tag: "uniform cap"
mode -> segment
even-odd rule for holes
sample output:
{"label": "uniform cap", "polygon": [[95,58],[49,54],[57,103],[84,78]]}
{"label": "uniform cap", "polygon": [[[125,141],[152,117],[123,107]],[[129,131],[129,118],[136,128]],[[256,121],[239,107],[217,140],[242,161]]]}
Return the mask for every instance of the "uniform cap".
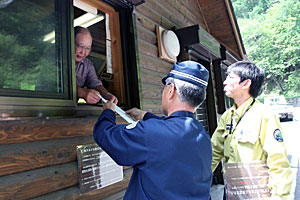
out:
{"label": "uniform cap", "polygon": [[162,79],[163,84],[165,84],[167,78],[170,77],[178,79],[189,82],[195,85],[203,87],[207,87],[208,83],[209,73],[207,69],[205,67],[198,63],[194,61],[185,61],[181,62],[175,62],[172,69],[167,76]]}

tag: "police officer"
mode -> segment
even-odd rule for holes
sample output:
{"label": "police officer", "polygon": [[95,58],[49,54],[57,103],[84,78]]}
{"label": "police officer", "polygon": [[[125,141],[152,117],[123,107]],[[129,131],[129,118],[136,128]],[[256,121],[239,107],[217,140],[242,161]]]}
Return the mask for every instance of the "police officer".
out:
{"label": "police officer", "polygon": [[218,126],[212,137],[213,157],[212,170],[214,171],[218,165],[221,159],[225,158],[225,163],[234,163],[249,162],[257,160],[266,161],[269,168],[268,172],[270,176],[268,184],[272,194],[272,199],[290,199],[290,192],[292,180],[290,165],[288,160],[279,119],[261,103],[254,98],[258,96],[264,80],[264,71],[251,62],[240,61],[230,65],[227,71],[228,75],[224,83],[224,90],[226,95],[234,100],[234,105],[221,116]]}
{"label": "police officer", "polygon": [[124,199],[136,199],[140,200],[147,199],[162,199],[166,200],[185,199],[209,199],[209,195],[212,177],[211,165],[212,161],[212,152],[210,139],[200,122],[195,119],[193,113],[198,106],[203,102],[206,97],[206,90],[209,73],[203,66],[198,63],[191,61],[175,62],[171,71],[162,81],[165,86],[162,93],[162,109],[166,117],[159,117],[153,114],[135,108],[126,112],[138,121],[137,123],[128,125],[122,124],[116,125],[115,120],[114,104],[111,102],[104,104],[104,110],[95,125],[94,130],[94,138],[98,145],[110,155],[119,165],[128,166],[133,166],[134,170],[127,190]]}

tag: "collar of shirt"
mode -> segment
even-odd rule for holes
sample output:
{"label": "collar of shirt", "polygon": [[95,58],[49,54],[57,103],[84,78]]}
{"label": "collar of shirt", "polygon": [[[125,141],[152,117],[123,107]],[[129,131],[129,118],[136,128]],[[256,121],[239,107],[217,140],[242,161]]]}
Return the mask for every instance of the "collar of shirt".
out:
{"label": "collar of shirt", "polygon": [[237,121],[242,115],[250,105],[253,101],[253,99],[251,96],[247,101],[242,104],[239,108],[236,108],[236,104],[234,104],[231,110],[231,114],[232,113],[234,117],[234,121],[237,122]]}
{"label": "collar of shirt", "polygon": [[173,113],[169,116],[164,119],[168,119],[174,117],[192,117],[193,119],[194,115],[192,112],[186,111],[177,111]]}
{"label": "collar of shirt", "polygon": [[84,61],[88,58],[85,58],[80,61],[78,62],[75,61],[76,64],[84,63]]}
{"label": "collar of shirt", "polygon": [[78,73],[80,69],[81,67],[82,69],[81,65],[82,66],[84,62],[84,59],[79,62],[75,62],[75,69],[76,73]]}
{"label": "collar of shirt", "polygon": [[75,60],[75,65],[78,66],[84,63],[84,62],[86,58],[84,59],[79,62],[76,62]]}

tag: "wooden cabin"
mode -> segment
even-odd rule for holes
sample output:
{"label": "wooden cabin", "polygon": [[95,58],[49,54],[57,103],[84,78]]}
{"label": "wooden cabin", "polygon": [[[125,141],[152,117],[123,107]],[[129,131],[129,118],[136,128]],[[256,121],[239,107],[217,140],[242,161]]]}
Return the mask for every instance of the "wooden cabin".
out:
{"label": "wooden cabin", "polygon": [[[0,199],[107,199],[123,199],[132,171],[132,167],[123,167],[124,176],[123,180],[103,188],[81,194],[78,185],[78,171],[76,146],[93,143],[92,131],[94,124],[102,110],[101,104],[89,105],[77,99],[74,53],[74,26],[79,25],[88,27],[93,37],[93,44],[90,58],[93,62],[99,77],[107,89],[118,97],[120,106],[125,110],[132,107],[137,107],[161,115],[161,100],[162,78],[171,70],[174,57],[162,57],[163,40],[159,40],[160,35],[158,28],[171,31],[176,34],[180,45],[180,54],[174,58],[178,61],[194,60],[203,64],[210,72],[207,100],[197,111],[196,115],[211,136],[217,125],[218,115],[223,113],[228,106],[228,100],[224,96],[223,89],[224,71],[229,64],[246,59],[243,44],[230,0],[80,0],[49,0],[45,1],[29,0],[20,0],[16,1],[0,1],[0,8],[0,113]],[[88,25],[78,20],[82,16],[92,12],[97,21]],[[118,116],[117,123],[127,123]]]}

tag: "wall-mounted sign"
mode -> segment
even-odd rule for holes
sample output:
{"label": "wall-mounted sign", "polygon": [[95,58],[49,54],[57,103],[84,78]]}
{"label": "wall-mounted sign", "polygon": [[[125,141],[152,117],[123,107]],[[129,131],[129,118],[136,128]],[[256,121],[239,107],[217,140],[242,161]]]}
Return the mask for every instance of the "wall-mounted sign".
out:
{"label": "wall-mounted sign", "polygon": [[97,144],[89,144],[87,145],[83,145],[77,146],[77,154],[79,178],[79,184],[80,192],[83,193],[93,190],[102,188],[104,187],[123,180],[123,167],[116,164]]}
{"label": "wall-mounted sign", "polygon": [[268,168],[265,162],[259,161],[255,161],[248,163],[229,163],[225,164],[225,173],[226,191],[227,199],[234,200],[242,200],[246,199],[249,200],[266,199],[270,199],[271,193],[270,195],[270,190],[267,185],[269,179]]}

